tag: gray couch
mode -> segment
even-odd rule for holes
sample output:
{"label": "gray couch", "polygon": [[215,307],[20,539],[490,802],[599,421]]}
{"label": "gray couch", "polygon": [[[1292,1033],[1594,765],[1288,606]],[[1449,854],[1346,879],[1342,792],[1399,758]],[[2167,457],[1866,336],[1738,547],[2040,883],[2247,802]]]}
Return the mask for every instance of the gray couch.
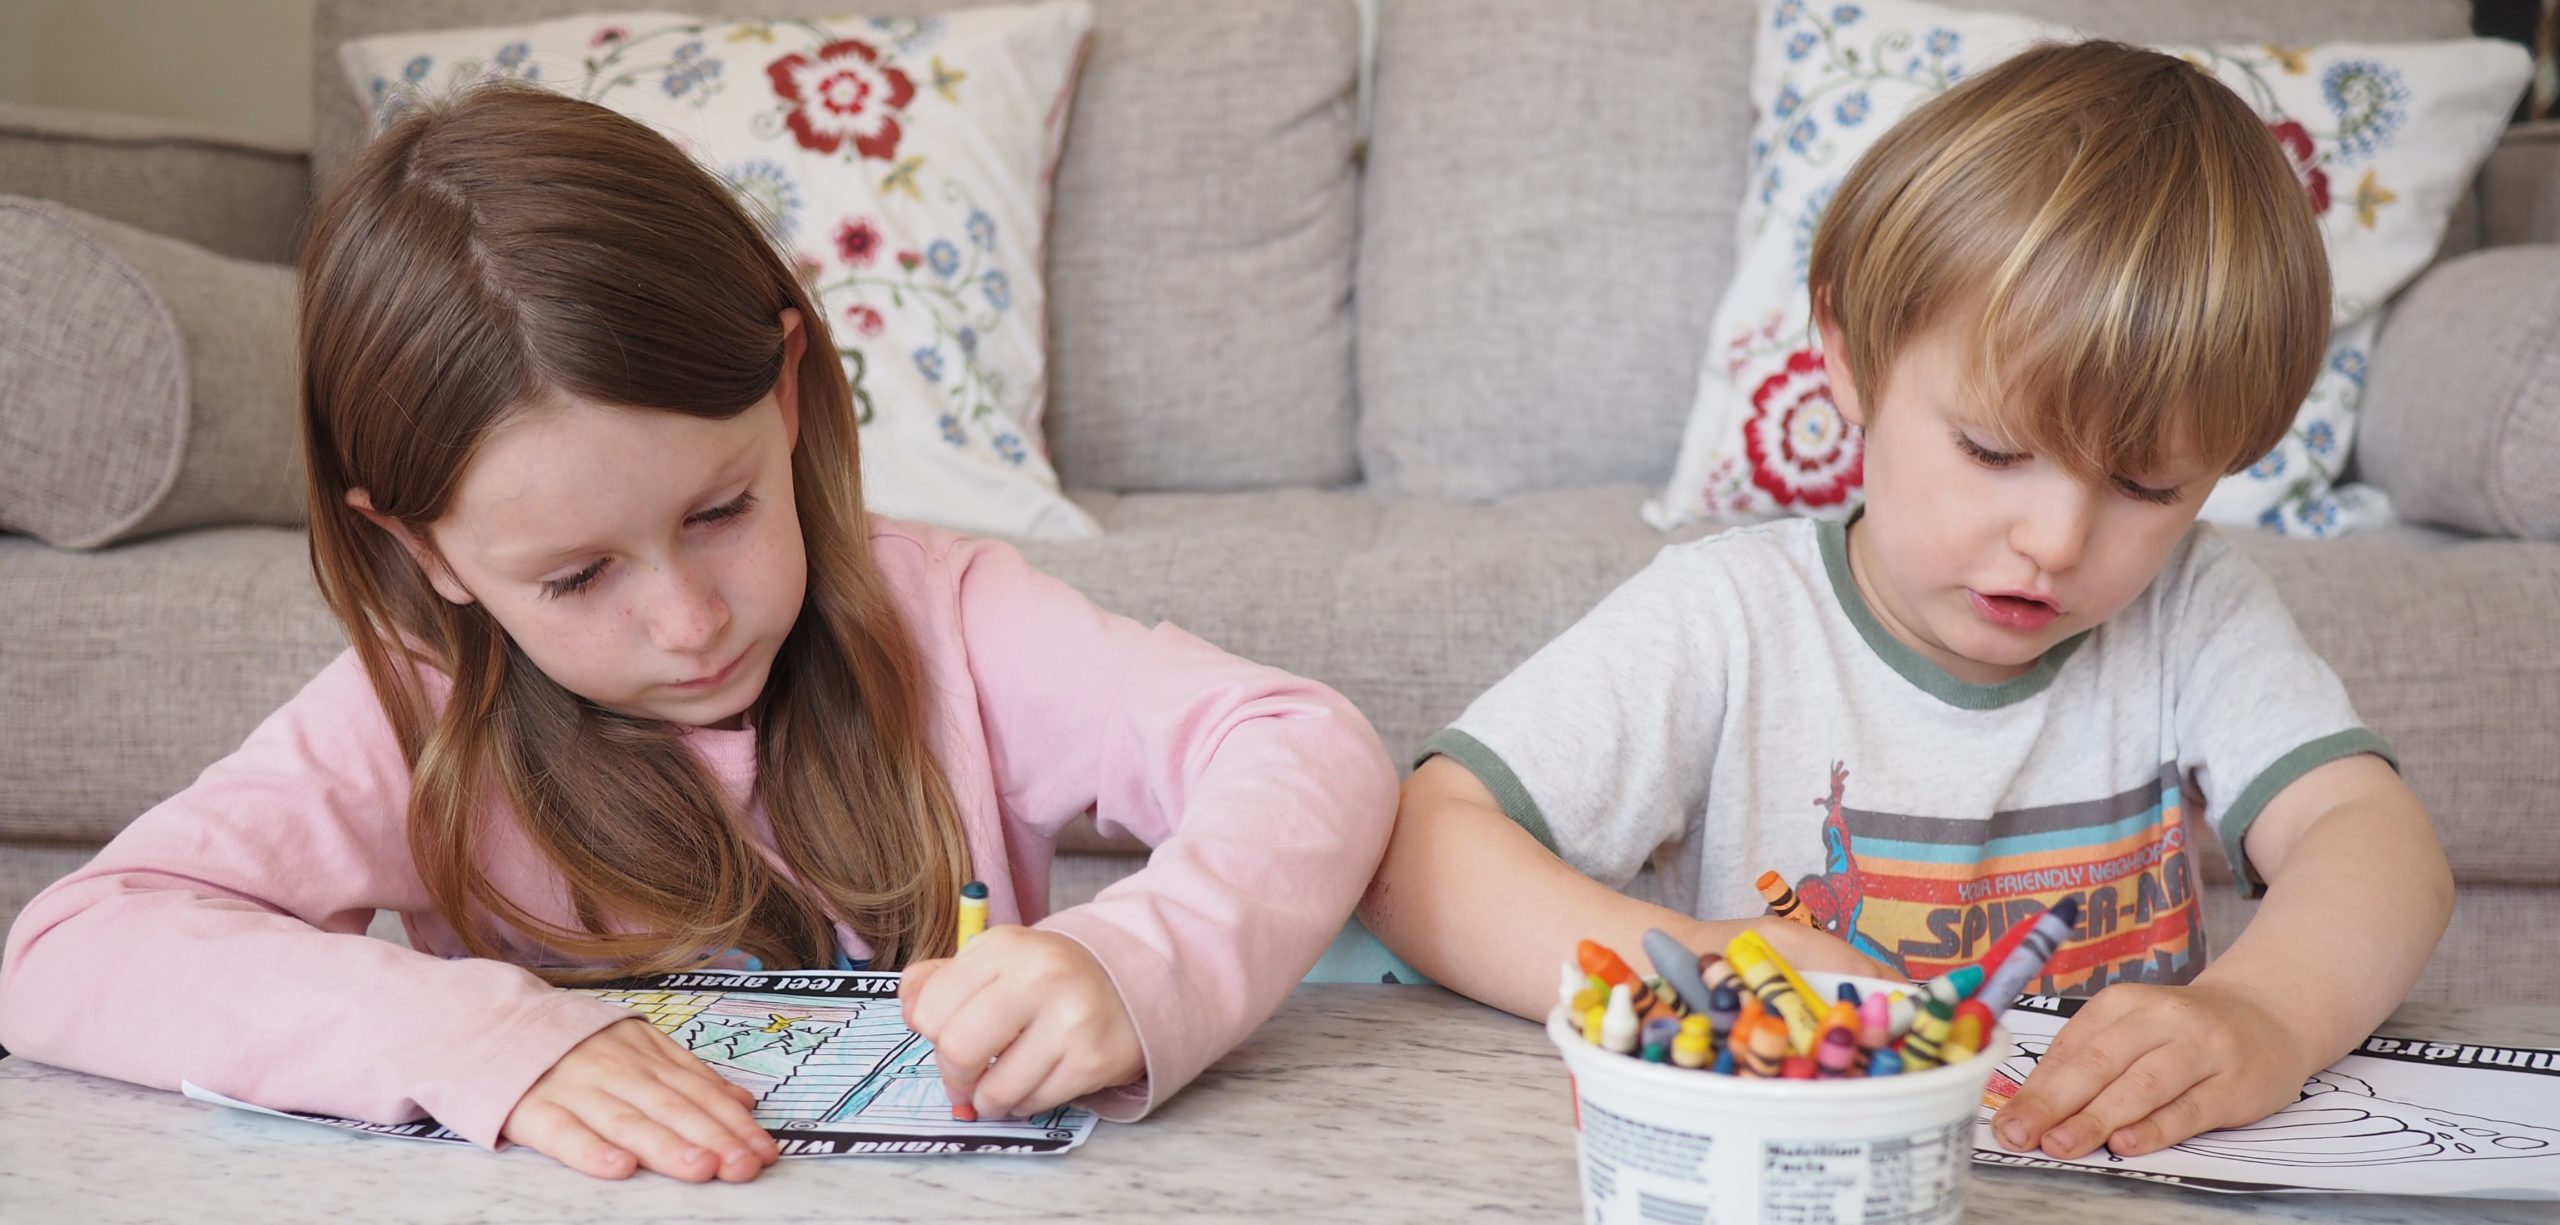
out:
{"label": "gray couch", "polygon": [[[1668,474],[1713,306],[1727,273],[1745,140],[1749,5],[1737,0],[1385,0],[1378,20],[1371,137],[1356,131],[1361,22],[1352,0],[1098,0],[1097,41],[1076,101],[1051,235],[1054,454],[1067,485],[1107,529],[1097,540],[1026,547],[1032,560],[1130,616],[1172,620],[1233,650],[1330,682],[1365,708],[1400,757],[1665,544],[1635,508]],[[2331,542],[2245,537],[2439,821],[2462,887],[2453,927],[2418,996],[2560,1002],[2560,633],[2560,359],[2560,128],[2513,131],[2452,226],[2440,261],[2398,307],[2374,360],[2361,470],[2427,525]],[[214,524],[79,552],[0,534],[0,918],[221,755],[342,646],[310,583],[303,534],[289,526]],[[330,57],[340,39],[387,30],[519,20],[598,7],[592,0],[321,0],[312,68],[318,130],[308,156],[151,121],[0,110],[0,192],[53,200],[243,261],[285,262],[312,182],[346,157],[360,116]],[[2461,0],[2185,0],[2140,6],[1999,2],[2135,40],[2384,40],[2461,35]],[[1058,866],[1061,902],[1088,895],[1135,860],[1087,831]],[[202,287],[156,285],[179,323],[278,306],[202,298]],[[801,0],[721,0],[695,7],[733,13],[861,7]],[[2210,922],[2227,938],[2246,917],[2232,889],[2209,887]],[[179,377],[213,400],[220,353],[199,353]]]}

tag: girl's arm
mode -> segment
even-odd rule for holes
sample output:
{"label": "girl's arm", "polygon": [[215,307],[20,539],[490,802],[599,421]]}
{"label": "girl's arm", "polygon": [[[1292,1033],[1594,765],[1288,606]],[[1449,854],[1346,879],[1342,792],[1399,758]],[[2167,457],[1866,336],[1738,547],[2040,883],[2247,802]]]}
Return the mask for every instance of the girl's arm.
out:
{"label": "girl's arm", "polygon": [[570,1047],[628,1013],[597,1000],[554,990],[523,969],[489,960],[445,960],[362,935],[377,908],[424,915],[432,907],[409,861],[404,832],[409,774],[371,685],[349,651],[187,789],[139,818],[88,865],[43,891],[17,918],[0,961],[0,1046],[44,1062],[173,1090],[182,1080],[263,1106],[394,1122],[429,1114],[479,1145],[494,1146],[510,1107]]}
{"label": "girl's arm", "polygon": [[1115,985],[1142,1047],[1145,1079],[1093,1103],[1112,1118],[1136,1117],[1175,1091],[1265,1020],[1340,931],[1385,847],[1395,803],[1396,774],[1368,721],[1342,697],[1320,684],[1237,658],[1168,624],[1151,628],[1100,609],[1062,582],[1036,571],[1007,546],[972,542],[955,561],[958,611],[1007,834],[1046,840],[1087,809],[1105,831],[1130,833],[1154,847],[1147,866],[1083,904],[1037,922],[1088,949]]}

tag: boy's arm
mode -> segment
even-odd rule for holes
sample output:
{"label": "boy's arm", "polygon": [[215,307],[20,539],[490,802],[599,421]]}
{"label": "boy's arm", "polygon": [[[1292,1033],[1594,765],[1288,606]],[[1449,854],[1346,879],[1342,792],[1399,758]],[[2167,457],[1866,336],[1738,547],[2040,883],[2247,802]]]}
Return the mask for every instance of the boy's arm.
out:
{"label": "boy's arm", "polygon": [[1574,870],[1510,819],[1477,776],[1447,756],[1427,759],[1404,785],[1397,821],[1382,865],[1360,907],[1362,921],[1392,950],[1442,985],[1525,1018],[1543,1018],[1556,1003],[1560,965],[1574,961],[1576,942],[1587,937],[1609,946],[1645,976],[1654,973],[1640,946],[1644,930],[1658,926],[1699,952],[1718,950],[1743,929],[1760,930],[1796,968],[1894,977],[1892,971],[1856,953],[1840,940],[1795,923],[1764,917],[1710,922],[1626,896]]}
{"label": "boy's arm", "polygon": [[2270,887],[2245,933],[2185,989],[2122,984],[2102,992],[2062,1032],[2025,1086],[1994,1123],[2012,1149],[2041,1145],[2054,1156],[2076,1157],[2105,1144],[2120,1156],[2152,1152],[2213,1128],[2251,1123],[2296,1100],[2304,1079],[2353,1049],[2401,1001],[2446,927],[2454,897],[2450,871],[2422,804],[2382,758],[2363,753],[2314,767],[2274,796],[2245,834],[2246,854]]}

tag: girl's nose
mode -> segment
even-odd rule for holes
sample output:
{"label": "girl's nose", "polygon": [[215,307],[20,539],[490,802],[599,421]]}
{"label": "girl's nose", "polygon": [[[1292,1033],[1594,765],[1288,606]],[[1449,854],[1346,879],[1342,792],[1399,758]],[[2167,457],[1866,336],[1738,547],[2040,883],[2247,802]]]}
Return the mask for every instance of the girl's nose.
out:
{"label": "girl's nose", "polygon": [[697,654],[718,646],[730,619],[730,610],[710,574],[679,564],[666,567],[656,614],[652,619],[652,632],[655,646],[672,654]]}

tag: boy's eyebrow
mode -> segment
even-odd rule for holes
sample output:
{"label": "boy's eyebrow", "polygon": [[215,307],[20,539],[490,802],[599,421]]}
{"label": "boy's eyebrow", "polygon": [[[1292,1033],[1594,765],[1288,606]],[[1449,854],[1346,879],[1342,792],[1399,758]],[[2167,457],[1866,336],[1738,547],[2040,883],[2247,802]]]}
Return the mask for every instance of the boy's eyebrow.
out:
{"label": "boy's eyebrow", "polygon": [[[592,542],[582,541],[554,548],[537,544],[518,550],[500,549],[494,551],[493,562],[500,569],[536,570],[546,568],[585,553],[598,551],[600,546]],[[700,490],[687,499],[688,506],[697,503],[738,480],[744,470],[750,469],[754,447],[749,446],[712,471],[712,477]]]}

